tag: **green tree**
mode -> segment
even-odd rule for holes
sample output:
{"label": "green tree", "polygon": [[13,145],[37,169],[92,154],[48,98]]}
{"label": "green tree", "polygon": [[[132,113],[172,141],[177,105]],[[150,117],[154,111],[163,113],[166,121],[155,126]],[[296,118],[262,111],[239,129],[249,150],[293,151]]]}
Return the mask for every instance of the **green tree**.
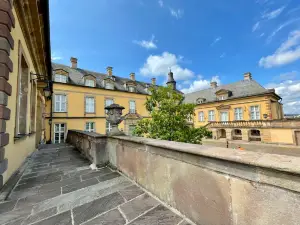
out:
{"label": "green tree", "polygon": [[145,104],[146,108],[149,113],[151,117],[150,119],[143,119],[138,122],[136,127],[134,131],[133,130],[134,135],[157,139],[189,143],[200,144],[203,137],[211,135],[210,133],[205,127],[199,128],[195,128],[191,126],[191,122],[187,122],[193,120],[195,104],[187,104],[183,103],[184,99],[183,95],[175,91],[169,87],[160,87],[156,89],[152,88],[151,90],[151,96],[147,100]]}

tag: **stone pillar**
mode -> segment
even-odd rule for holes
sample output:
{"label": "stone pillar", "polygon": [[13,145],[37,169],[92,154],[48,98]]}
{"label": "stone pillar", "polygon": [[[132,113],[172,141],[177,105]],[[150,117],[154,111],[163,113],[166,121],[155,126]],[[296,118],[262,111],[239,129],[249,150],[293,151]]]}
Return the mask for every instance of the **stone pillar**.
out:
{"label": "stone pillar", "polygon": [[213,128],[212,130],[211,128],[212,134],[212,138],[214,139],[218,139],[218,134],[217,129]]}
{"label": "stone pillar", "polygon": [[228,140],[232,140],[232,131],[233,129],[228,128],[224,130],[226,130],[226,139]]}
{"label": "stone pillar", "polygon": [[242,135],[242,140],[245,141],[249,142],[249,129],[241,129]]}
{"label": "stone pillar", "polygon": [[270,129],[262,129],[260,130],[261,134],[260,132],[261,136],[261,141],[264,143],[270,143],[272,142]]}

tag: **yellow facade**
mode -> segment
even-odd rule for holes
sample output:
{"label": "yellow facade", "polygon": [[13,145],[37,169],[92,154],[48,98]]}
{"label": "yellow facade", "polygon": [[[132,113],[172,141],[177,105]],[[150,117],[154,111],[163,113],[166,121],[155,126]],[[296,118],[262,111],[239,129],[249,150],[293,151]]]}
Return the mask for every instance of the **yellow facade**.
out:
{"label": "yellow facade", "polygon": [[[72,129],[85,130],[85,126],[87,122],[95,122],[95,132],[105,134],[106,130],[105,99],[112,99],[115,104],[118,104],[124,107],[123,115],[129,114],[129,101],[135,101],[136,111],[141,117],[150,117],[145,107],[147,95],[120,91],[95,88],[58,83],[53,83],[53,101],[46,101],[46,108],[47,117],[46,122],[46,139],[50,141],[50,126],[52,126],[52,133],[51,138],[53,143],[54,129],[54,124],[63,123],[66,125],[66,130]],[[53,107],[52,122],[49,126],[49,122],[51,111],[51,104],[54,104],[54,99],[56,94],[62,94],[66,95],[67,101],[67,112],[63,113],[59,112],[54,112]],[[85,113],[85,97],[95,97],[95,113]],[[124,121],[119,126],[120,130],[125,130]]]}
{"label": "yellow facade", "polygon": [[[197,105],[195,109],[194,123],[195,127],[199,127],[207,125],[210,122],[221,122],[221,112],[228,112],[228,121],[236,121],[235,114],[235,108],[242,108],[242,120],[248,121],[251,120],[250,115],[250,106],[258,106],[259,108],[260,120],[281,119],[283,114],[281,105],[274,98],[270,96],[253,96],[255,97],[250,97],[237,99],[220,101],[216,102]],[[214,110],[215,120],[209,122],[209,111]],[[199,115],[200,111],[204,113],[204,121],[200,121]],[[264,118],[264,114],[268,116],[267,118]],[[271,101],[276,101],[276,102],[270,104]],[[270,105],[274,106],[270,110]]]}
{"label": "yellow facade", "polygon": [[[40,26],[48,17],[36,19],[34,25],[31,20],[36,16],[42,16],[38,13],[37,4],[32,4],[32,14],[23,14],[22,2],[19,0],[15,0],[12,4],[11,1],[3,1],[0,5],[7,14],[12,21],[6,25],[9,29],[10,33],[8,39],[12,47],[9,49],[6,62],[1,62],[1,81],[7,86],[11,86],[11,93],[8,94],[7,103],[3,104],[1,99],[1,109],[6,111],[9,116],[4,116],[2,111],[1,124],[6,123],[4,132],[9,136],[6,146],[1,143],[1,151],[5,152],[2,156],[8,165],[2,175],[0,173],[0,189],[2,184],[6,183],[11,176],[18,170],[28,156],[36,150],[37,145],[42,138],[41,135],[42,131],[40,125],[43,121],[36,119],[41,117],[40,109],[44,107],[44,100],[43,91],[39,89],[40,84],[36,76],[35,77],[31,74],[42,74],[47,76],[46,58],[50,59],[50,51],[46,53],[46,45],[44,42],[46,39],[46,32]],[[6,85],[3,78],[7,72],[7,80],[8,84]],[[1,25],[7,23],[7,20],[1,21],[1,16],[0,21]],[[43,9],[47,8],[47,2],[40,8]],[[0,42],[1,53],[3,53],[2,45],[4,41]],[[28,29],[35,30],[30,33],[30,39]],[[35,52],[34,49],[40,52]],[[6,66],[5,70],[2,69]]]}

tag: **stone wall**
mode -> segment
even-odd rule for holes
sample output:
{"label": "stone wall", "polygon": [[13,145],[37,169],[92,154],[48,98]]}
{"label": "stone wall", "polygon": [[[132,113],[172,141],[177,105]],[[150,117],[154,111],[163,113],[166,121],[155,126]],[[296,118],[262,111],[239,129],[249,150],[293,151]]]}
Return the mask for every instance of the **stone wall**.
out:
{"label": "stone wall", "polygon": [[82,153],[82,155],[90,161],[97,166],[102,166],[108,164],[109,161],[106,146],[107,139],[105,135],[97,134],[99,133],[81,131],[77,130],[69,130],[68,132],[67,139],[66,141],[74,146],[78,150]]}
{"label": "stone wall", "polygon": [[287,224],[299,224],[300,196],[300,158],[289,156],[283,156],[221,148],[209,146],[204,146],[125,136],[123,137],[108,137],[107,148],[111,164],[139,184],[165,202],[175,208],[198,224],[212,225],[225,224],[244,225]]}
{"label": "stone wall", "polygon": [[[300,156],[300,146],[284,145],[272,144],[257,142],[236,141],[232,140],[228,140],[228,148],[231,149],[236,149],[240,147],[246,150],[263,153],[277,154],[282,155],[296,156]],[[227,148],[227,140],[221,140],[205,139],[201,141],[204,146],[213,146],[218,147]]]}
{"label": "stone wall", "polygon": [[197,224],[214,225],[264,225],[268,224],[277,225],[294,225],[299,224],[300,198],[300,158],[296,157],[230,149],[150,139],[126,136],[112,137],[74,130],[68,133],[68,142],[74,145],[80,150],[92,161],[99,165],[109,163],[113,168],[117,169],[163,201],[179,211]]}

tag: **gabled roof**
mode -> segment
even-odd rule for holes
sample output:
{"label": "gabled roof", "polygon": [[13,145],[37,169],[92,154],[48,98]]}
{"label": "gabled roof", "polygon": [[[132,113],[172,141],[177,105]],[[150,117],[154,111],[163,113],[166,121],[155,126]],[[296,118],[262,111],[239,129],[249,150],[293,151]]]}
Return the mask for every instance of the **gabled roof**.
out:
{"label": "gabled roof", "polygon": [[186,94],[185,97],[185,102],[188,103],[196,103],[197,98],[205,98],[206,102],[204,103],[218,101],[216,97],[216,92],[223,90],[230,90],[232,93],[232,95],[226,99],[230,99],[244,97],[267,93],[273,93],[276,95],[273,90],[270,90],[266,89],[259,84],[254,80],[243,80],[237,82],[225,85],[222,85],[216,88],[211,88],[191,93]]}
{"label": "gabled roof", "polygon": [[[104,89],[103,83],[103,79],[107,78],[107,74],[90,71],[78,68],[75,69],[65,65],[54,63],[52,63],[53,70],[56,70],[61,69],[67,72],[68,72],[68,78],[69,76],[68,83],[70,84],[82,86],[84,86],[84,77],[88,75],[94,76],[96,79],[96,88],[99,88]],[[132,81],[129,79],[113,75],[114,79],[115,79],[114,84],[115,90],[124,91],[128,92],[128,90],[126,89],[124,84],[129,81]],[[137,93],[144,94],[149,94],[146,90],[146,86],[150,87],[153,84],[138,81],[134,81],[136,82],[136,87]],[[54,80],[54,76],[52,79]]]}

